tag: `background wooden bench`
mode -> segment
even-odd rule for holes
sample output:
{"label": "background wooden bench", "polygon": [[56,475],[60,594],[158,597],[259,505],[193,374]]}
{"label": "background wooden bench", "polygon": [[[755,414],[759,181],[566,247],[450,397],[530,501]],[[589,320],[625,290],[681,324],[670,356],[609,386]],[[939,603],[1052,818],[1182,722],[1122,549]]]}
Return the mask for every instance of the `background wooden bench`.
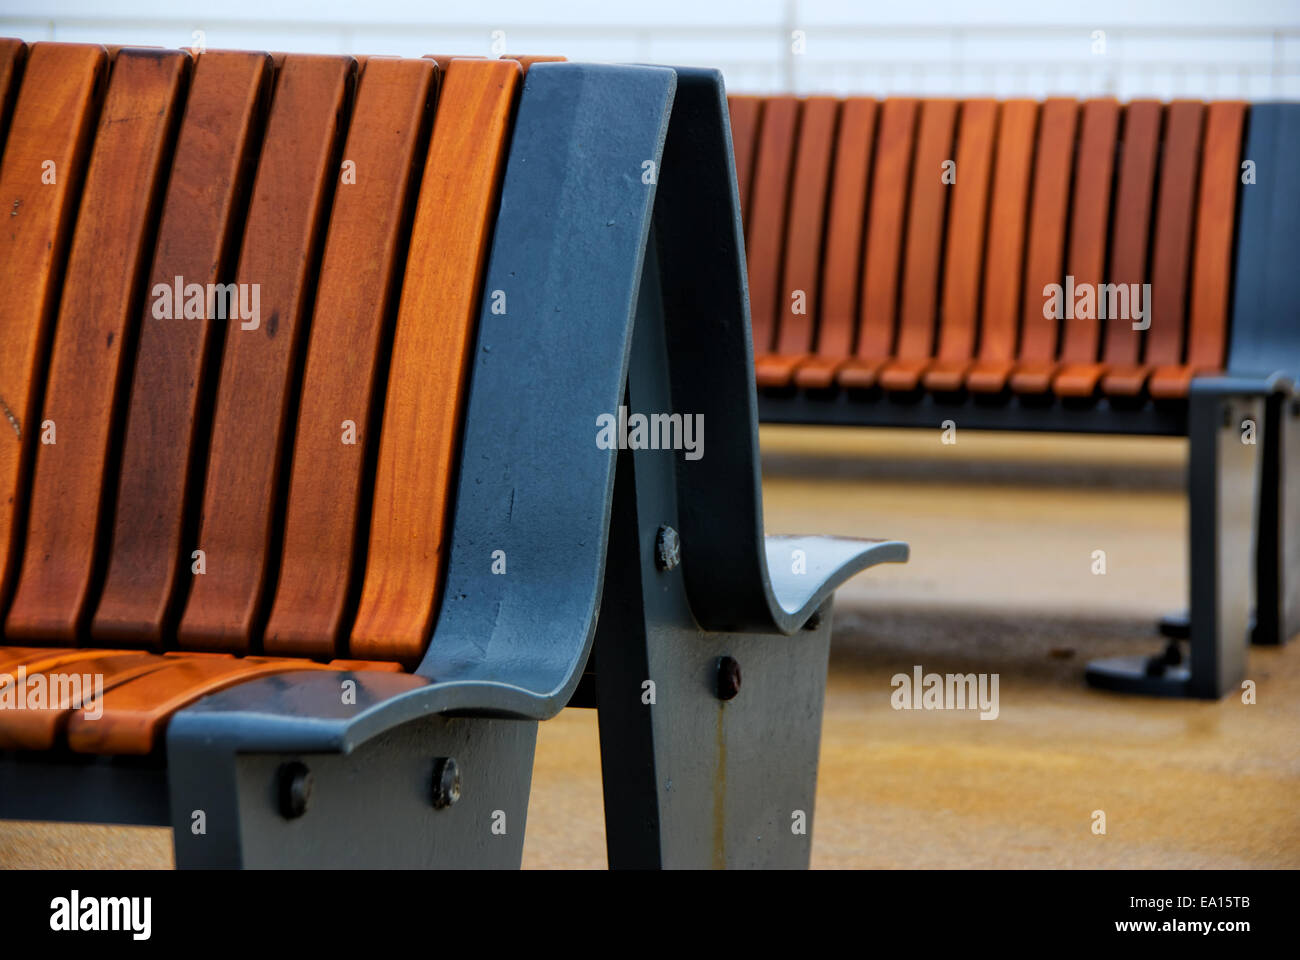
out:
{"label": "background wooden bench", "polygon": [[[1218,697],[1242,681],[1249,597],[1255,595],[1254,639],[1275,644],[1300,631],[1300,409],[1293,386],[1300,381],[1299,282],[1280,262],[1300,256],[1300,199],[1289,172],[1300,129],[1300,105],[1052,99],[1044,100],[844,99],[732,96],[729,101],[746,229],[761,420],[775,422],[1184,435],[1191,438],[1189,474],[1192,566],[1190,618],[1169,618],[1166,633],[1192,637],[1189,664],[1173,643],[1163,656],[1093,664],[1088,679],[1116,690]],[[1068,282],[1150,284],[1149,329],[1134,329],[1134,317],[1072,311],[1061,318],[1044,315],[1046,286]],[[1260,490],[1258,508],[1240,492]]]}

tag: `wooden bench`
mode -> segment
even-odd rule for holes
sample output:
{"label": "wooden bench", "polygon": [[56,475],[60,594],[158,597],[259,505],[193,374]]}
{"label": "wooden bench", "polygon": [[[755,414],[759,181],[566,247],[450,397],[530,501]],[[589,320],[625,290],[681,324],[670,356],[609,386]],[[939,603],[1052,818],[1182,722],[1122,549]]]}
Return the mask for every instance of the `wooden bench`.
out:
{"label": "wooden bench", "polygon": [[[870,564],[907,559],[901,542],[763,537],[740,227],[720,77],[713,71],[447,58],[409,59],[182,51],[0,41],[0,401],[0,817],[172,826],[178,866],[519,866],[537,724],[568,705],[598,708],[610,866],[802,866],[809,857],[820,721],[834,587]],[[600,443],[601,421],[703,414],[702,458],[660,445]],[[698,302],[679,302],[700,270],[718,281]],[[704,375],[696,348],[716,349]]]}
{"label": "wooden bench", "polygon": [[[1175,640],[1162,656],[1098,662],[1089,667],[1089,680],[1110,689],[1213,698],[1239,686],[1244,677],[1253,558],[1255,642],[1280,643],[1300,631],[1300,333],[1300,191],[1293,175],[1300,148],[1300,104],[1179,101],[926,99],[731,97],[729,102],[746,233],[760,419],[766,422],[1189,436],[1191,617],[1168,618],[1162,628],[1173,638],[1190,635],[1190,660],[1183,659]],[[1149,292],[1141,307],[1102,284]],[[1258,504],[1241,492],[1258,488]]]}

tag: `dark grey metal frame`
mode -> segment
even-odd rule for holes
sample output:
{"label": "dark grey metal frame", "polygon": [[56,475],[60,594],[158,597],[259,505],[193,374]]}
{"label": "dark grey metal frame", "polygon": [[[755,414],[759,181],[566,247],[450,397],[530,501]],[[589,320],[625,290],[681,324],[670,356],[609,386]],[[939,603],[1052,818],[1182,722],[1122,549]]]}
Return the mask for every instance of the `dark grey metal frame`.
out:
{"label": "dark grey metal frame", "polygon": [[[611,867],[807,865],[833,589],[871,564],[907,559],[901,542],[763,537],[752,361],[737,201],[723,88],[716,71],[536,64],[527,76],[513,137],[484,289],[506,291],[507,314],[481,309],[462,447],[449,567],[440,616],[426,655],[415,674],[294,672],[241,684],[203,699],[171,718],[164,755],[136,760],[11,754],[0,756],[0,817],[171,824],[178,866],[519,866],[537,724],[570,703],[595,702],[599,715]],[[677,451],[612,451],[596,446],[597,415],[614,412],[622,400],[645,412],[705,413],[708,444],[702,461],[685,461]],[[714,192],[706,218],[695,205],[701,184]],[[662,547],[667,529],[681,530],[680,554]],[[507,574],[491,573],[496,550],[506,551]],[[705,363],[692,342],[718,347]],[[804,558],[798,574],[787,561],[796,549]],[[717,290],[689,289],[712,276]],[[646,160],[661,174],[643,181]]]}

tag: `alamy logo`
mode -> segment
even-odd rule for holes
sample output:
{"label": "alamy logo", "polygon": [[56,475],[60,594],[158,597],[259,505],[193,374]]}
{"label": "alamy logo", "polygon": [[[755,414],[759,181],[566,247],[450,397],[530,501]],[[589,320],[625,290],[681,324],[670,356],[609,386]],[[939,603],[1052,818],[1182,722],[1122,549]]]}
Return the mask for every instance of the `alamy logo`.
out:
{"label": "alamy logo", "polygon": [[1151,283],[1135,284],[1123,284],[1105,283],[1098,285],[1086,282],[1076,284],[1073,275],[1067,275],[1065,286],[1051,282],[1043,287],[1044,304],[1043,317],[1050,320],[1071,319],[1103,319],[1113,318],[1133,320],[1132,330],[1146,330],[1150,327]]}
{"label": "alamy logo", "polygon": [[86,719],[96,720],[103,716],[104,678],[102,674],[84,674],[38,673],[28,677],[25,666],[20,666],[15,674],[0,673],[0,710],[83,710]]}
{"label": "alamy logo", "polygon": [[685,459],[694,461],[702,458],[704,445],[704,429],[703,414],[651,414],[633,413],[629,417],[626,406],[619,406],[617,414],[603,413],[596,417],[597,433],[596,442],[599,449],[662,450],[683,450]]}
{"label": "alamy logo", "polygon": [[891,677],[891,686],[895,688],[890,700],[894,710],[922,709],[927,710],[981,710],[980,719],[996,719],[999,714],[999,674],[924,674],[922,666],[916,664],[911,675],[900,673]]}
{"label": "alamy logo", "polygon": [[155,284],[151,292],[153,297],[152,316],[156,319],[239,319],[241,330],[257,330],[260,326],[260,284],[235,283],[215,284],[184,283],[184,277],[176,276],[173,284],[161,283]]}
{"label": "alamy logo", "polygon": [[131,931],[134,940],[149,940],[151,935],[151,897],[81,897],[78,890],[73,889],[69,897],[58,897],[51,901],[50,929],[59,932],[76,932],[81,931],[102,932]]}

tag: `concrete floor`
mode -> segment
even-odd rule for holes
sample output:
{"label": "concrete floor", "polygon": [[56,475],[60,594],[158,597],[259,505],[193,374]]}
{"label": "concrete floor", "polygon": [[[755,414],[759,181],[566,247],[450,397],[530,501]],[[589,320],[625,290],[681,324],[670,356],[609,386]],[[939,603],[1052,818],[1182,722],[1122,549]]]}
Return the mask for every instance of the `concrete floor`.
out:
{"label": "concrete floor", "polygon": [[[824,723],[813,849],[814,867],[1298,867],[1300,859],[1300,647],[1251,649],[1248,676],[1257,683],[1257,703],[1161,701],[1090,691],[1082,681],[1084,663],[1097,655],[1156,652],[1153,618],[1184,605],[1186,500],[1182,490],[1186,445],[1180,441],[960,433],[956,445],[941,444],[939,432],[763,428],[767,530],[898,537],[913,545],[910,564],[877,568],[857,578],[839,593]],[[595,715],[572,709],[541,725],[524,858],[526,868],[604,867],[605,857]],[[170,867],[169,833],[163,830],[0,823],[0,866]],[[917,665],[926,671],[1000,674],[1000,716],[991,722],[964,711],[894,711],[890,678]],[[1091,832],[1095,810],[1106,812],[1106,835]],[[1093,574],[1095,550],[1105,550],[1106,574]]]}

